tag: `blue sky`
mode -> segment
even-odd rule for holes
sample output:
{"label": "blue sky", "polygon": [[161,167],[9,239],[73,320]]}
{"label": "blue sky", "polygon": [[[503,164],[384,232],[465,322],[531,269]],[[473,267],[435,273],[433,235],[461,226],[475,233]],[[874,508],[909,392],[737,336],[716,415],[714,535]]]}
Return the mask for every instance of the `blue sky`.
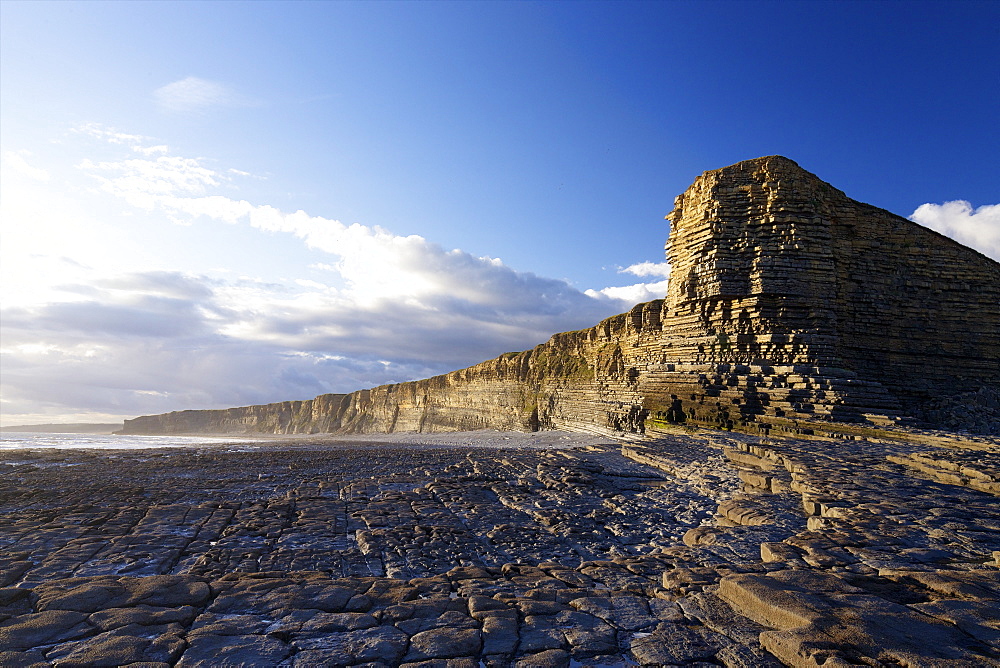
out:
{"label": "blue sky", "polygon": [[784,154],[848,194],[940,230],[995,258],[1000,257],[1000,131],[1000,2],[297,3],[7,2],[0,3],[0,139],[4,159],[1,190],[2,423],[116,419],[185,408],[211,408],[315,396],[432,375],[541,342],[554,332],[583,327],[666,291],[662,250],[672,201],[702,171],[763,155]]}

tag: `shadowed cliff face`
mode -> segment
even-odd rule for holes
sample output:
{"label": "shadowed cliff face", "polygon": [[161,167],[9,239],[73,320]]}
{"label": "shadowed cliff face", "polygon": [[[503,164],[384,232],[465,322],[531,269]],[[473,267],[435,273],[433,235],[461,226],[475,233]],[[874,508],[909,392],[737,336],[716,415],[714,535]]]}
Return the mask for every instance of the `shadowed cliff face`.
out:
{"label": "shadowed cliff face", "polygon": [[851,199],[786,158],[771,155],[702,174],[675,202],[666,254],[672,268],[667,298],[642,304],[585,330],[557,334],[544,344],[429,379],[313,399],[215,411],[186,411],[126,421],[124,433],[356,433],[493,429],[533,430],[554,428],[611,435],[651,433],[677,422],[756,430],[813,428],[829,422],[889,424],[947,397],[1000,388],[1000,264],[945,237],[888,212]]}

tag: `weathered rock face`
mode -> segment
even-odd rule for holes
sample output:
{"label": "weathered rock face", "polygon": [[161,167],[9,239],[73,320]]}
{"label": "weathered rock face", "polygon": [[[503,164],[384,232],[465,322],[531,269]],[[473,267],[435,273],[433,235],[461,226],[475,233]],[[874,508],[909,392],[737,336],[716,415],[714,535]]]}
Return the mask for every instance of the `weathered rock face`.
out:
{"label": "weathered rock face", "polygon": [[663,338],[670,362],[715,366],[730,364],[726,387],[743,389],[747,396],[738,405],[740,415],[761,414],[782,418],[815,415],[847,420],[916,411],[928,400],[977,390],[1000,379],[1000,265],[943,236],[883,210],[854,201],[784,157],[768,157],[705,173],[676,201],[667,253],[673,269],[663,320]]}
{"label": "weathered rock face", "polygon": [[338,428],[335,419],[348,395],[338,394],[326,394],[306,401],[291,401],[218,410],[187,410],[152,416],[146,416],[126,421],[124,430],[117,433],[140,434],[184,434],[199,433],[222,434],[292,434],[333,432]]}
{"label": "weathered rock face", "polygon": [[[641,304],[590,329],[559,334],[528,352],[509,353],[466,369],[428,379],[302,401],[215,411],[187,411],[126,421],[125,433],[280,433],[430,431],[557,428],[600,433],[645,433],[677,421],[757,430],[830,428],[830,423],[891,423],[905,416],[938,417],[942,400],[967,393],[995,393],[1000,386],[1000,265],[970,249],[889,212],[853,200],[786,158],[772,155],[704,173],[675,202],[666,254],[672,268],[667,298]],[[979,431],[1000,430],[1000,425],[979,421]]]}

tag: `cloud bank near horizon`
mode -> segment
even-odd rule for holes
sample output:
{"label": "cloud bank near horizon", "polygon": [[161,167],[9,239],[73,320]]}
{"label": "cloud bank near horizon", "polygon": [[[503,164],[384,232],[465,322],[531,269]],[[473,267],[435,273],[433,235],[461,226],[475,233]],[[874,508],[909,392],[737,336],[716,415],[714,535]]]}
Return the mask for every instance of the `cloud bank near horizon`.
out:
{"label": "cloud bank near horizon", "polygon": [[[206,160],[179,156],[141,136],[86,125],[78,133],[119,150],[113,159],[82,158],[75,167],[97,186],[98,194],[124,204],[138,224],[144,216],[164,216],[182,226],[221,225],[244,229],[249,233],[292,237],[328,259],[308,267],[329,277],[321,282],[302,273],[279,281],[221,273],[148,270],[117,272],[95,269],[85,260],[45,297],[3,309],[4,422],[55,421],[46,416],[137,415],[189,408],[212,408],[304,398],[431,376],[541,343],[554,333],[589,326],[642,300],[665,294],[664,273],[649,262],[622,270],[637,277],[659,279],[623,287],[581,291],[564,281],[515,270],[497,258],[476,256],[459,249],[448,249],[416,235],[400,236],[382,228],[353,224],[229,196],[246,172],[211,168]],[[20,154],[8,156],[23,178],[41,181],[49,175]]]}

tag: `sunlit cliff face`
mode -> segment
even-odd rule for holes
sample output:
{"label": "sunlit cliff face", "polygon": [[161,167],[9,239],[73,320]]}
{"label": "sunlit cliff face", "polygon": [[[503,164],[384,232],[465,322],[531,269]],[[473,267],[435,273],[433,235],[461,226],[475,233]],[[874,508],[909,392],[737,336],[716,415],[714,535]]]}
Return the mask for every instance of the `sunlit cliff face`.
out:
{"label": "sunlit cliff face", "polygon": [[771,156],[749,161],[701,175],[684,194],[676,198],[674,210],[666,217],[672,225],[665,253],[674,271],[674,282],[668,293],[669,304],[675,308],[693,300],[718,299],[740,300],[755,296],[777,297],[814,294],[816,286],[800,279],[800,270],[830,271],[832,267],[828,214],[822,204],[831,195],[844,196],[785,157]]}

